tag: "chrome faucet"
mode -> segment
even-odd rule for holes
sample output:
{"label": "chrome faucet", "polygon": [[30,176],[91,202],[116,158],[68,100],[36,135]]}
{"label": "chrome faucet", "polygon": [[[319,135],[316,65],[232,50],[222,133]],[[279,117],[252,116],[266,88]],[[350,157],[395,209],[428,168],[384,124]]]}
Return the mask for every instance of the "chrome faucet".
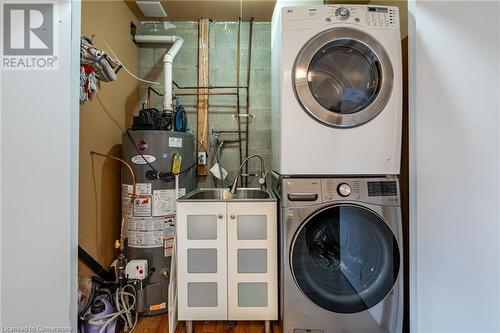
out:
{"label": "chrome faucet", "polygon": [[255,154],[249,156],[243,161],[239,167],[234,180],[232,184],[230,192],[231,194],[235,194],[237,190],[238,179],[240,178],[242,169],[245,164],[246,164],[248,160],[255,157],[260,159],[260,174],[259,183],[262,191],[266,189],[266,179],[267,171],[265,171],[264,166],[264,161],[262,157],[259,155]]}

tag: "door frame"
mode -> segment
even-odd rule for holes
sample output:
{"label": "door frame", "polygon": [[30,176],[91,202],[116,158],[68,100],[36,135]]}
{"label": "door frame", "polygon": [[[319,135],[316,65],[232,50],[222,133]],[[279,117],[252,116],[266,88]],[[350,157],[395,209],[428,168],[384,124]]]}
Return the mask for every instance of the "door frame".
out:
{"label": "door frame", "polygon": [[[70,276],[74,277],[70,282],[70,293],[76,296],[78,289],[78,205],[79,200],[78,196],[79,190],[79,146],[80,134],[79,130],[80,124],[80,54],[81,28],[81,1],[71,0],[71,23],[72,27],[71,38],[71,76],[72,85],[71,90],[72,94],[71,115],[71,148],[71,207],[70,230],[70,266],[71,272]],[[78,323],[78,306],[76,297],[70,298],[70,316],[72,331],[77,331]]]}

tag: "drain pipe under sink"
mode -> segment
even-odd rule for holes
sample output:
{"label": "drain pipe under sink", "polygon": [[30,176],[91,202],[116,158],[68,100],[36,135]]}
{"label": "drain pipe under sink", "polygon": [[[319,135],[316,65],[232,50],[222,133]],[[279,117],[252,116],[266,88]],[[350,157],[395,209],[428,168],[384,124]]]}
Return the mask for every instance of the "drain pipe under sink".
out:
{"label": "drain pipe under sink", "polygon": [[165,54],[163,58],[164,70],[164,94],[163,109],[169,111],[173,111],[172,92],[173,91],[172,84],[173,78],[172,71],[172,67],[173,61],[182,46],[184,42],[183,38],[176,36],[148,35],[136,35],[132,37],[136,43],[150,43],[173,44],[170,48]]}

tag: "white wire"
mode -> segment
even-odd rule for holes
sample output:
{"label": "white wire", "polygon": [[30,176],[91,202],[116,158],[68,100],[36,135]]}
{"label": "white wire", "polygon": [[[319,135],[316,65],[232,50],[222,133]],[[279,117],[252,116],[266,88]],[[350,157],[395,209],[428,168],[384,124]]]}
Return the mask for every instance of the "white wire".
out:
{"label": "white wire", "polygon": [[[138,319],[138,314],[136,310],[134,318],[133,320],[132,311],[135,307],[136,301],[135,290],[132,286],[128,284],[123,287],[116,290],[115,296],[115,300],[117,311],[113,313],[105,315],[95,319],[89,320],[88,323],[92,325],[101,326],[99,333],[104,333],[108,325],[110,324],[119,317],[123,318],[125,325],[125,332],[129,333],[133,331],[137,325]],[[128,288],[130,288],[134,291],[132,293],[124,291]],[[133,300],[129,303],[129,299]]]}
{"label": "white wire", "polygon": [[143,79],[133,74],[123,63],[118,57],[113,50],[109,44],[102,38],[96,35],[93,35],[93,37],[97,37],[100,41],[102,41],[111,53],[121,64],[125,71],[134,78],[140,81],[145,83],[157,85],[162,85],[158,82],[156,82]]}
{"label": "white wire", "polygon": [[[123,314],[125,314],[125,323],[126,323],[132,327],[130,331],[135,327],[135,323],[133,323],[132,319],[132,315],[130,311],[127,311]],[[128,299],[125,299],[124,296],[125,294],[129,294],[124,292],[120,294],[120,298],[122,302],[121,304],[125,306],[124,307],[125,309],[128,305]],[[125,285],[123,289],[124,290],[130,285]],[[135,296],[133,299],[135,305]],[[118,296],[119,294],[117,293],[116,295]],[[135,293],[135,290],[132,291]]]}

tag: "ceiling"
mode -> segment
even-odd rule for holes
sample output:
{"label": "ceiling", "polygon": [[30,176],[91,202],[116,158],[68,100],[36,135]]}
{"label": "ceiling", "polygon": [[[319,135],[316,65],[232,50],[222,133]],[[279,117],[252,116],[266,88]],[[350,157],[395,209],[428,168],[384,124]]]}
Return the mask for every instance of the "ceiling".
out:
{"label": "ceiling", "polygon": [[[134,1],[124,0],[139,20],[144,21],[152,20],[156,21],[163,20],[196,20],[200,18],[209,18],[216,21],[235,21],[240,17],[244,20],[249,20],[252,16],[257,21],[266,22],[270,22],[275,4],[276,0],[164,0],[160,1],[167,13],[167,18],[160,18],[144,17],[142,13],[138,8]],[[324,3],[356,3],[365,4],[371,2],[362,0],[344,0],[340,1],[334,0],[325,0]],[[158,2],[158,0],[152,0],[150,1]]]}
{"label": "ceiling", "polygon": [[138,8],[134,1],[126,1],[126,3],[140,21],[155,20],[196,20],[200,18],[209,18],[216,21],[235,21],[240,17],[244,20],[249,20],[252,16],[257,21],[270,22],[275,3],[275,0],[194,0],[163,0],[161,2],[167,14],[167,18],[160,18],[144,17],[142,13]]}

